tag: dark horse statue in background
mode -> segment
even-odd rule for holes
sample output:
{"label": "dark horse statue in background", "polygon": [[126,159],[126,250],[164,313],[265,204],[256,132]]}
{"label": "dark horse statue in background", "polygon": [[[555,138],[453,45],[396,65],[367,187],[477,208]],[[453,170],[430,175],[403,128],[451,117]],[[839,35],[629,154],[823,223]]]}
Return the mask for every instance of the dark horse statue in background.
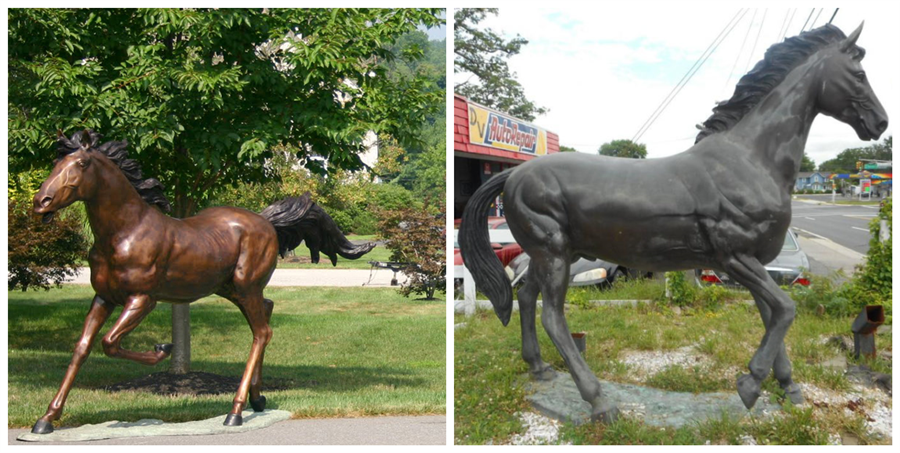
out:
{"label": "dark horse statue in background", "polygon": [[263,291],[275,269],[278,255],[296,247],[305,240],[316,263],[322,251],[335,265],[338,255],[350,259],[357,259],[374,248],[373,242],[357,245],[347,240],[327,213],[310,200],[309,193],[277,202],[258,214],[235,207],[213,207],[185,219],[170,218],[158,209],[170,210],[158,180],[142,177],[138,163],[127,156],[126,141],[99,143],[99,133],[85,131],[67,138],[60,133],[58,139],[59,155],[51,173],[34,198],[34,212],[43,216],[44,223],[50,221],[55,212],[77,201],[84,201],[94,240],[89,256],[92,287],[96,293],[71,361],[60,388],[45,414],[34,425],[32,433],[43,434],[53,431],[52,421],[59,418],[77,372],[89,353],[98,331],[117,306],[124,307],[118,319],[101,341],[107,356],[127,359],[152,366],[169,356],[172,344],[158,344],[154,351],[134,352],[119,347],[122,338],[137,327],[158,302],[189,303],[214,293],[233,302],[247,319],[253,334],[251,352],[231,410],[224,423],[228,426],[242,425],[241,413],[248,400],[255,411],[264,411],[266,400],[260,393],[261,371],[265,348],[273,335],[269,322],[274,302],[263,297]]}
{"label": "dark horse statue in background", "polygon": [[795,304],[769,276],[764,266],[778,255],[791,220],[791,191],[800,166],[810,127],[817,114],[824,113],[852,126],[861,140],[877,139],[887,128],[887,117],[868,82],[860,63],[866,52],[856,45],[862,25],[847,38],[837,27],[826,25],[769,47],[763,60],[741,79],[732,98],[714,108],[714,114],[705,122],[694,146],[681,154],[659,159],[635,160],[571,153],[562,153],[538,158],[494,176],[477,190],[465,209],[459,235],[461,253],[480,290],[489,297],[500,320],[507,325],[512,309],[512,291],[504,270],[491,249],[486,222],[488,206],[501,192],[511,233],[531,259],[532,276],[518,292],[523,345],[522,354],[534,378],[549,379],[554,372],[541,358],[535,330],[536,297],[543,293],[542,323],[569,369],[583,399],[592,405],[592,419],[611,423],[619,414],[615,405],[605,399],[598,380],[578,352],[565,322],[563,307],[568,284],[570,263],[579,257],[597,258],[652,272],[706,268],[724,271],[751,291],[765,326],[765,336],[749,364],[750,373],[737,378],[737,390],[746,407],[752,408],[760,394],[760,382],[772,372],[794,404],[803,402],[800,387],[791,380],[791,364],[785,352],[784,337],[795,316]]}

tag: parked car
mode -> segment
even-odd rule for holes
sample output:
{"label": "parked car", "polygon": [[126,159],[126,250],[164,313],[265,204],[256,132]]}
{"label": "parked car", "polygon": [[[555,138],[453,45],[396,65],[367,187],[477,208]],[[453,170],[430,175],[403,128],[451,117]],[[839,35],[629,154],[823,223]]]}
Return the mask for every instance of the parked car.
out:
{"label": "parked car", "polygon": [[[598,259],[581,258],[570,265],[570,277],[569,286],[597,286],[604,289],[611,287],[616,281],[629,279],[635,277],[652,277],[652,273],[629,269],[624,266]],[[505,268],[513,286],[520,284],[527,276],[527,271],[530,264],[530,257],[525,253],[521,253]]]}
{"label": "parked car", "polygon": [[[500,260],[503,266],[507,266],[511,261],[522,253],[522,248],[515,242],[507,242],[501,243],[495,242],[491,244],[494,251]],[[510,229],[504,217],[490,217],[488,220],[488,229]],[[463,260],[460,251],[458,242],[454,242],[454,265],[463,265]],[[459,222],[457,219],[456,223],[457,227]]]}
{"label": "parked car", "polygon": [[[809,270],[809,261],[806,253],[801,250],[795,234],[789,229],[786,235],[782,250],[775,260],[765,266],[770,276],[781,286],[790,286],[795,285],[810,286],[810,281],[804,272]],[[698,285],[718,285],[734,287],[743,287],[724,272],[707,269],[695,269],[695,275]]]}

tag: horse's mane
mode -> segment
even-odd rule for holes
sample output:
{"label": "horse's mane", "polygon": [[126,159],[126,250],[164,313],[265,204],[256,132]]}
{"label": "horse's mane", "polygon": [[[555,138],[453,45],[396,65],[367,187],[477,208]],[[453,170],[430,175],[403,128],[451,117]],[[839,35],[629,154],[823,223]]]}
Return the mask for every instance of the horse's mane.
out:
{"label": "horse's mane", "polygon": [[[89,150],[100,153],[112,161],[123,173],[129,182],[138,192],[144,201],[151,205],[155,205],[167,213],[172,209],[164,193],[164,186],[156,178],[143,178],[140,165],[136,160],[128,158],[128,153],[126,149],[128,144],[127,140],[119,141],[111,141],[99,144],[101,135],[92,130],[87,130],[90,142]],[[69,138],[60,134],[58,141],[58,158],[77,151],[83,146],[84,132],[77,132]]]}
{"label": "horse's mane", "polygon": [[[713,114],[699,127],[701,131],[695,140],[695,144],[710,135],[728,130],[738,122],[773,89],[783,81],[789,72],[822,48],[847,38],[841,30],[830,24],[804,32],[797,36],[788,38],[783,42],[772,45],[766,52],[763,60],[757,63],[752,70],[740,79],[731,98],[721,103],[713,109]],[[854,44],[853,49],[860,58],[866,51]]]}

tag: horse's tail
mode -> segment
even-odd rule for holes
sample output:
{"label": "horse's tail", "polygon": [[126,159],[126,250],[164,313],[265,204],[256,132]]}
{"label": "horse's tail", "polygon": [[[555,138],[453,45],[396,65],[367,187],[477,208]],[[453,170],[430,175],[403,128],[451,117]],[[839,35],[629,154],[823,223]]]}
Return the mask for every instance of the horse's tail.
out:
{"label": "horse's tail", "polygon": [[369,242],[357,245],[349,241],[340,230],[334,221],[324,210],[311,200],[310,192],[298,197],[289,197],[272,204],[259,213],[274,226],[277,234],[279,253],[283,258],[286,252],[295,248],[305,241],[310,251],[312,263],[319,263],[320,251],[329,257],[334,266],[337,262],[337,255],[350,259],[358,259],[375,247],[375,243]]}
{"label": "horse's tail", "polygon": [[504,326],[508,324],[512,310],[512,291],[510,281],[499,259],[492,250],[487,222],[489,206],[503,190],[505,183],[513,169],[510,169],[496,175],[480,186],[469,200],[463,214],[458,239],[464,263],[471,273],[477,286],[490,300],[498,317]]}

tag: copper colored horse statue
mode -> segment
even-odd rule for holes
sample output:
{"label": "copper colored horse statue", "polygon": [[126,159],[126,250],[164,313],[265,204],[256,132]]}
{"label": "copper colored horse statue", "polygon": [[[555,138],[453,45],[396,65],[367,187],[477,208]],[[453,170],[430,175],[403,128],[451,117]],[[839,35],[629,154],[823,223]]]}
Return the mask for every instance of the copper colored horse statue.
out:
{"label": "copper colored horse statue", "polygon": [[247,319],[253,335],[250,355],[231,410],[223,423],[228,426],[242,425],[241,413],[248,401],[255,411],[263,411],[267,400],[260,394],[262,365],[265,349],[273,335],[269,323],[274,303],[263,297],[263,291],[275,269],[278,255],[294,248],[305,240],[312,253],[313,262],[318,262],[320,250],[335,263],[338,255],[355,260],[374,248],[374,243],[356,245],[347,240],[326,212],[310,200],[309,194],[279,201],[258,214],[240,208],[218,207],[207,209],[192,217],[181,219],[170,218],[151,204],[168,211],[169,206],[158,180],[143,179],[137,162],[127,158],[126,141],[99,143],[99,133],[85,131],[67,138],[60,133],[58,140],[59,156],[51,173],[34,198],[34,212],[49,222],[55,212],[77,201],[84,201],[94,239],[89,258],[92,288],[96,292],[72,359],[58,392],[49,405],[47,412],[33,426],[32,432],[40,434],[53,432],[52,421],[59,418],[77,372],[89,353],[99,330],[117,305],[123,307],[119,318],[101,341],[107,356],[128,359],[142,364],[153,365],[168,357],[172,344],[158,344],[154,351],[138,352],[123,349],[120,344],[124,336],[136,328],[158,302],[188,303],[214,293],[233,302]]}
{"label": "copper colored horse statue", "polygon": [[725,271],[750,291],[759,309],[766,332],[744,375],[737,379],[737,391],[746,407],[752,407],[760,395],[760,382],[772,373],[795,405],[803,401],[800,387],[792,381],[792,371],[783,340],[795,316],[795,304],[768,274],[764,266],[778,255],[791,220],[791,195],[813,119],[822,112],[852,126],[861,140],[877,139],[887,128],[887,115],[870,86],[860,63],[866,52],[856,45],[862,26],[849,36],[828,24],[772,46],[753,70],[741,79],[731,100],[721,103],[703,126],[695,145],[683,153],[664,158],[639,160],[572,153],[561,153],[535,159],[493,177],[478,189],[465,208],[459,235],[461,252],[480,290],[488,296],[503,324],[508,323],[512,309],[512,293],[508,278],[490,246],[486,225],[488,205],[502,192],[507,220],[513,236],[531,258],[530,277],[518,292],[523,346],[522,355],[535,379],[550,379],[554,370],[542,361],[535,331],[535,309],[538,292],[543,296],[542,323],[562,356],[584,400],[592,405],[592,419],[610,423],[618,414],[615,404],[604,397],[598,380],[577,350],[565,320],[563,308],[568,285],[570,264],[579,257],[599,258],[635,269],[663,271],[709,268]]}

